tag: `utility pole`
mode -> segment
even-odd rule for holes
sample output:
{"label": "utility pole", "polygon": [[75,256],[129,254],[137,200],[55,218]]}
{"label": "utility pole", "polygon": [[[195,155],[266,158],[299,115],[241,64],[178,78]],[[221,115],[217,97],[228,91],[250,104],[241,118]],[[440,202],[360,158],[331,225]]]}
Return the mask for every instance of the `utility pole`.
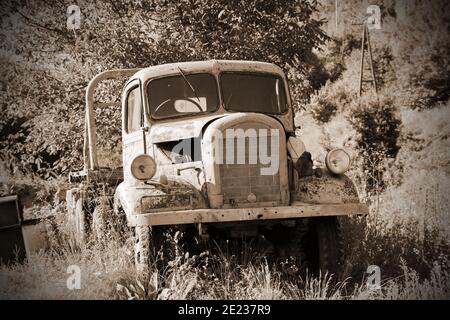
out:
{"label": "utility pole", "polygon": [[335,0],[335,28],[337,32],[338,29],[338,0]]}

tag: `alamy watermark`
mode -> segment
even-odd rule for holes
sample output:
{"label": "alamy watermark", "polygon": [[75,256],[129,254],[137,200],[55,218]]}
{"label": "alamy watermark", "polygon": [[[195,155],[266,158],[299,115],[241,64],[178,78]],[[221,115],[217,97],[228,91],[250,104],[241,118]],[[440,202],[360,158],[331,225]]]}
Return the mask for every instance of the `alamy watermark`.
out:
{"label": "alamy watermark", "polygon": [[377,30],[381,29],[381,11],[379,6],[377,5],[369,5],[366,11],[367,15],[368,13],[367,22],[367,27],[370,31],[375,29]]}
{"label": "alamy watermark", "polygon": [[362,21],[365,21],[366,25],[369,30],[378,30],[382,29],[382,23],[381,8],[377,5],[369,5],[363,15],[361,15],[354,19],[350,20],[350,24],[357,25],[363,24],[362,23]]}
{"label": "alamy watermark", "polygon": [[72,265],[68,266],[67,271],[66,271],[69,276],[66,281],[66,285],[69,290],[77,290],[81,289],[81,270],[79,266],[75,265]]}
{"label": "alamy watermark", "polygon": [[381,270],[379,266],[375,265],[369,265],[366,271],[367,276],[366,285],[368,290],[380,290],[381,288]]}
{"label": "alamy watermark", "polygon": [[[217,129],[213,131],[211,140],[213,153],[212,156],[215,164],[224,164],[228,165],[239,164],[260,165],[260,175],[273,175],[277,174],[280,164],[280,134],[279,129],[256,129],[250,128],[245,130],[240,127],[235,129],[226,129],[224,133]],[[171,149],[174,154],[181,154],[185,155],[194,154],[200,150],[195,150],[196,144],[192,145],[191,141],[188,139],[180,142]]]}
{"label": "alamy watermark", "polygon": [[68,30],[73,30],[73,31],[77,30],[81,28],[81,11],[79,6],[75,5],[71,5],[67,7],[66,15],[67,13],[67,18],[66,25]]}

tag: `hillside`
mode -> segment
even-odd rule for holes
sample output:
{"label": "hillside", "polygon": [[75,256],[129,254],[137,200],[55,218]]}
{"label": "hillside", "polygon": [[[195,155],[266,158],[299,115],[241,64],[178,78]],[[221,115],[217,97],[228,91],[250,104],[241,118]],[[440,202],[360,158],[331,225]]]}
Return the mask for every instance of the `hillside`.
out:
{"label": "hillside", "polygon": [[[380,6],[382,10],[381,29],[370,30],[370,39],[373,52],[374,66],[379,88],[379,105],[387,107],[391,112],[390,116],[397,120],[398,134],[394,142],[398,149],[395,154],[383,153],[374,165],[382,167],[384,172],[381,176],[386,185],[380,196],[379,214],[388,220],[398,217],[418,219],[423,222],[423,218],[437,219],[445,237],[449,234],[448,200],[450,147],[449,142],[450,121],[449,88],[449,66],[450,49],[447,31],[448,22],[446,16],[450,10],[448,4],[402,1],[384,1]],[[359,105],[357,95],[361,54],[361,26],[351,25],[366,6],[364,2],[340,3],[338,10],[339,23],[336,30],[334,6],[327,6],[323,16],[329,21],[325,29],[335,38],[319,55],[327,67],[341,70],[337,80],[330,81],[312,98],[312,102],[296,118],[302,126],[301,134],[310,145],[318,161],[324,158],[326,148],[339,146],[348,148],[355,157],[356,167],[353,174],[361,179],[361,191],[365,194],[363,186],[365,173],[360,169],[371,170],[361,158],[365,151],[359,144],[365,135],[364,128],[355,124],[355,114],[373,104],[373,89],[366,88],[366,97]],[[378,144],[387,143],[389,138],[388,129],[380,123],[374,135]],[[376,111],[371,114],[375,121],[393,121],[381,113]],[[331,113],[333,115],[324,121],[319,117]],[[322,142],[319,148],[313,143],[319,138]]]}

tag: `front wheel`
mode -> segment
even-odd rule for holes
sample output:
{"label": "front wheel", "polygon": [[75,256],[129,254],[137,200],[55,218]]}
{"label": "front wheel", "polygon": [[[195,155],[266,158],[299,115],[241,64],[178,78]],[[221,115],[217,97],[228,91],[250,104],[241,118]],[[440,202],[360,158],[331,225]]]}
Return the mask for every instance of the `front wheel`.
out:
{"label": "front wheel", "polygon": [[315,232],[317,239],[318,266],[322,274],[328,273],[337,276],[340,270],[341,254],[341,239],[339,229],[339,223],[336,217],[322,217],[315,220]]}
{"label": "front wheel", "polygon": [[136,270],[139,276],[147,277],[149,275],[153,268],[158,266],[157,255],[161,245],[162,236],[159,228],[147,226],[137,226],[134,230],[134,242],[135,264]]}

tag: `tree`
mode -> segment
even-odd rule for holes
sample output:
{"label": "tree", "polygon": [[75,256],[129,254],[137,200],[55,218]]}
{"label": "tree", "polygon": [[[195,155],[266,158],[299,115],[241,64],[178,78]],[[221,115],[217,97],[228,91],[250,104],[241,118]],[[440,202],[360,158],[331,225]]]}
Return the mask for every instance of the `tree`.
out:
{"label": "tree", "polygon": [[[87,83],[98,72],[115,68],[141,67],[170,62],[206,59],[243,59],[274,62],[286,71],[291,81],[294,100],[300,103],[306,101],[310,93],[317,88],[313,70],[321,69],[312,52],[328,39],[321,29],[322,21],[313,18],[318,6],[316,1],[291,0],[281,1],[250,0],[246,1],[181,0],[127,1],[98,0],[93,2],[81,0],[76,3],[81,8],[81,29],[69,31],[66,27],[68,2],[39,0],[26,3],[14,0],[6,3],[0,8],[2,28],[0,34],[2,49],[9,53],[2,57],[0,63],[2,67],[1,108],[4,116],[0,121],[0,158],[11,165],[11,169],[37,173],[45,177],[65,173],[82,165],[81,158],[84,118],[84,94]],[[120,110],[116,109],[97,110],[98,133],[105,138],[99,140],[100,147],[110,151],[120,145]],[[120,88],[111,93],[118,99],[120,94]]]}
{"label": "tree", "polygon": [[[171,3],[166,9],[165,19],[159,21],[158,27],[162,32],[157,45],[160,55],[159,61],[177,61],[211,59],[252,60],[272,62],[284,69],[292,83],[294,100],[297,104],[306,102],[313,91],[324,83],[317,84],[314,80],[315,75],[314,71],[320,67],[312,51],[320,47],[328,38],[321,28],[323,21],[314,18],[318,6],[316,1],[282,0],[271,1],[259,0],[237,0],[231,1],[223,0],[219,1],[209,0],[182,0]],[[166,1],[156,1],[160,3],[166,3]],[[164,8],[161,4],[156,8]]]}

